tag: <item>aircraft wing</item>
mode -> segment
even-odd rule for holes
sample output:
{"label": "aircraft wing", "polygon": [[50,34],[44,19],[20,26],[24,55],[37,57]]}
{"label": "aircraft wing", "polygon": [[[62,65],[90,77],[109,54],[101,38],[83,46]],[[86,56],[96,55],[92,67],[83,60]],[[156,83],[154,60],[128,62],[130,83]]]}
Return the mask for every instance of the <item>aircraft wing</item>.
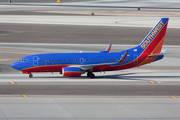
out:
{"label": "aircraft wing", "polygon": [[[109,63],[111,62],[107,63],[93,64],[83,65],[77,66],[75,67],[80,67],[81,69],[86,70],[93,69],[91,68],[95,66],[108,65],[114,64],[123,63],[124,62],[127,56],[128,52],[127,50],[121,58],[120,58],[118,62],[113,62]],[[70,66],[68,67],[72,67],[74,66]]]}

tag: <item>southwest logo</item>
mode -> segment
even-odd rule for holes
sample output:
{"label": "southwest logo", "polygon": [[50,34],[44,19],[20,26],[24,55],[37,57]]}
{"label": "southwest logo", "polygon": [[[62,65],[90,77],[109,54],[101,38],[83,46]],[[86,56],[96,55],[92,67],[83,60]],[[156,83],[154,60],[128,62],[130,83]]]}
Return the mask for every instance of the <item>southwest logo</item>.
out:
{"label": "southwest logo", "polygon": [[149,44],[155,37],[159,32],[164,25],[164,24],[161,20],[159,23],[155,28],[149,35],[149,37],[148,35],[146,39],[141,46],[142,49],[145,49]]}

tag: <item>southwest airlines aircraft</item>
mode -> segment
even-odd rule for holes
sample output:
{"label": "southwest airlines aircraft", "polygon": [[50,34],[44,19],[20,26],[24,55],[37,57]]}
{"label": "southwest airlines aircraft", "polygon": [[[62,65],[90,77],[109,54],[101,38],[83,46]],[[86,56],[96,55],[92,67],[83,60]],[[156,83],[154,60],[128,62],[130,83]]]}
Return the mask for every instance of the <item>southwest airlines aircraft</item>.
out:
{"label": "southwest airlines aircraft", "polygon": [[29,74],[30,79],[31,78],[33,77],[32,73],[35,72],[59,72],[65,76],[73,77],[78,76],[87,72],[87,76],[91,78],[93,78],[96,76],[92,72],[110,71],[126,69],[135,67],[150,63],[159,60],[163,58],[164,56],[165,51],[161,50],[165,36],[169,18],[161,18],[161,19],[157,24],[149,33],[141,43],[137,46],[133,48],[129,49],[119,52],[110,52],[111,47],[111,43],[110,46],[104,51],[97,52],[91,53],[56,53],[36,54],[27,56],[22,58],[18,61],[12,64],[11,66],[16,69],[21,71],[26,74]]}

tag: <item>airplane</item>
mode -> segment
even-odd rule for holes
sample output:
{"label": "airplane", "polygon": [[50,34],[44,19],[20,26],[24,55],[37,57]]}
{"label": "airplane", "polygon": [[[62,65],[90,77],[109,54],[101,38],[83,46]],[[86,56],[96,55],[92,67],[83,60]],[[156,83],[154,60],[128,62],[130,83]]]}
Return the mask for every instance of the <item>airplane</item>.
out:
{"label": "airplane", "polygon": [[37,54],[26,56],[22,58],[18,61],[12,64],[11,66],[16,69],[21,71],[25,74],[29,74],[30,79],[31,78],[33,77],[32,73],[39,72],[61,72],[59,73],[64,75],[62,76],[71,77],[80,77],[81,75],[82,74],[87,73],[87,77],[92,78],[96,77],[95,76],[92,72],[110,71],[121,70],[136,67],[143,65],[162,59],[164,56],[165,50],[162,50],[163,43],[165,36],[169,18],[161,18],[160,20],[139,45],[133,48],[129,49],[119,52],[110,52],[110,50],[112,46],[112,44],[109,45],[105,51],[93,52],[81,53],[83,52],[77,53],[53,53]]}

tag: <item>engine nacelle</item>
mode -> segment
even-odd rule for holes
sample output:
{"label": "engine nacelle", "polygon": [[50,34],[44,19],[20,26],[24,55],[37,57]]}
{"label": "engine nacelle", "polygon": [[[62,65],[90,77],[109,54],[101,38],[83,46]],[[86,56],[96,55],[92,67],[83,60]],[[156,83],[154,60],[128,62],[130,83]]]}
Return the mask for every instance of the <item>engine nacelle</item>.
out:
{"label": "engine nacelle", "polygon": [[74,67],[64,67],[62,71],[63,75],[64,76],[77,77],[82,76],[80,75],[84,72],[80,69],[82,68]]}

